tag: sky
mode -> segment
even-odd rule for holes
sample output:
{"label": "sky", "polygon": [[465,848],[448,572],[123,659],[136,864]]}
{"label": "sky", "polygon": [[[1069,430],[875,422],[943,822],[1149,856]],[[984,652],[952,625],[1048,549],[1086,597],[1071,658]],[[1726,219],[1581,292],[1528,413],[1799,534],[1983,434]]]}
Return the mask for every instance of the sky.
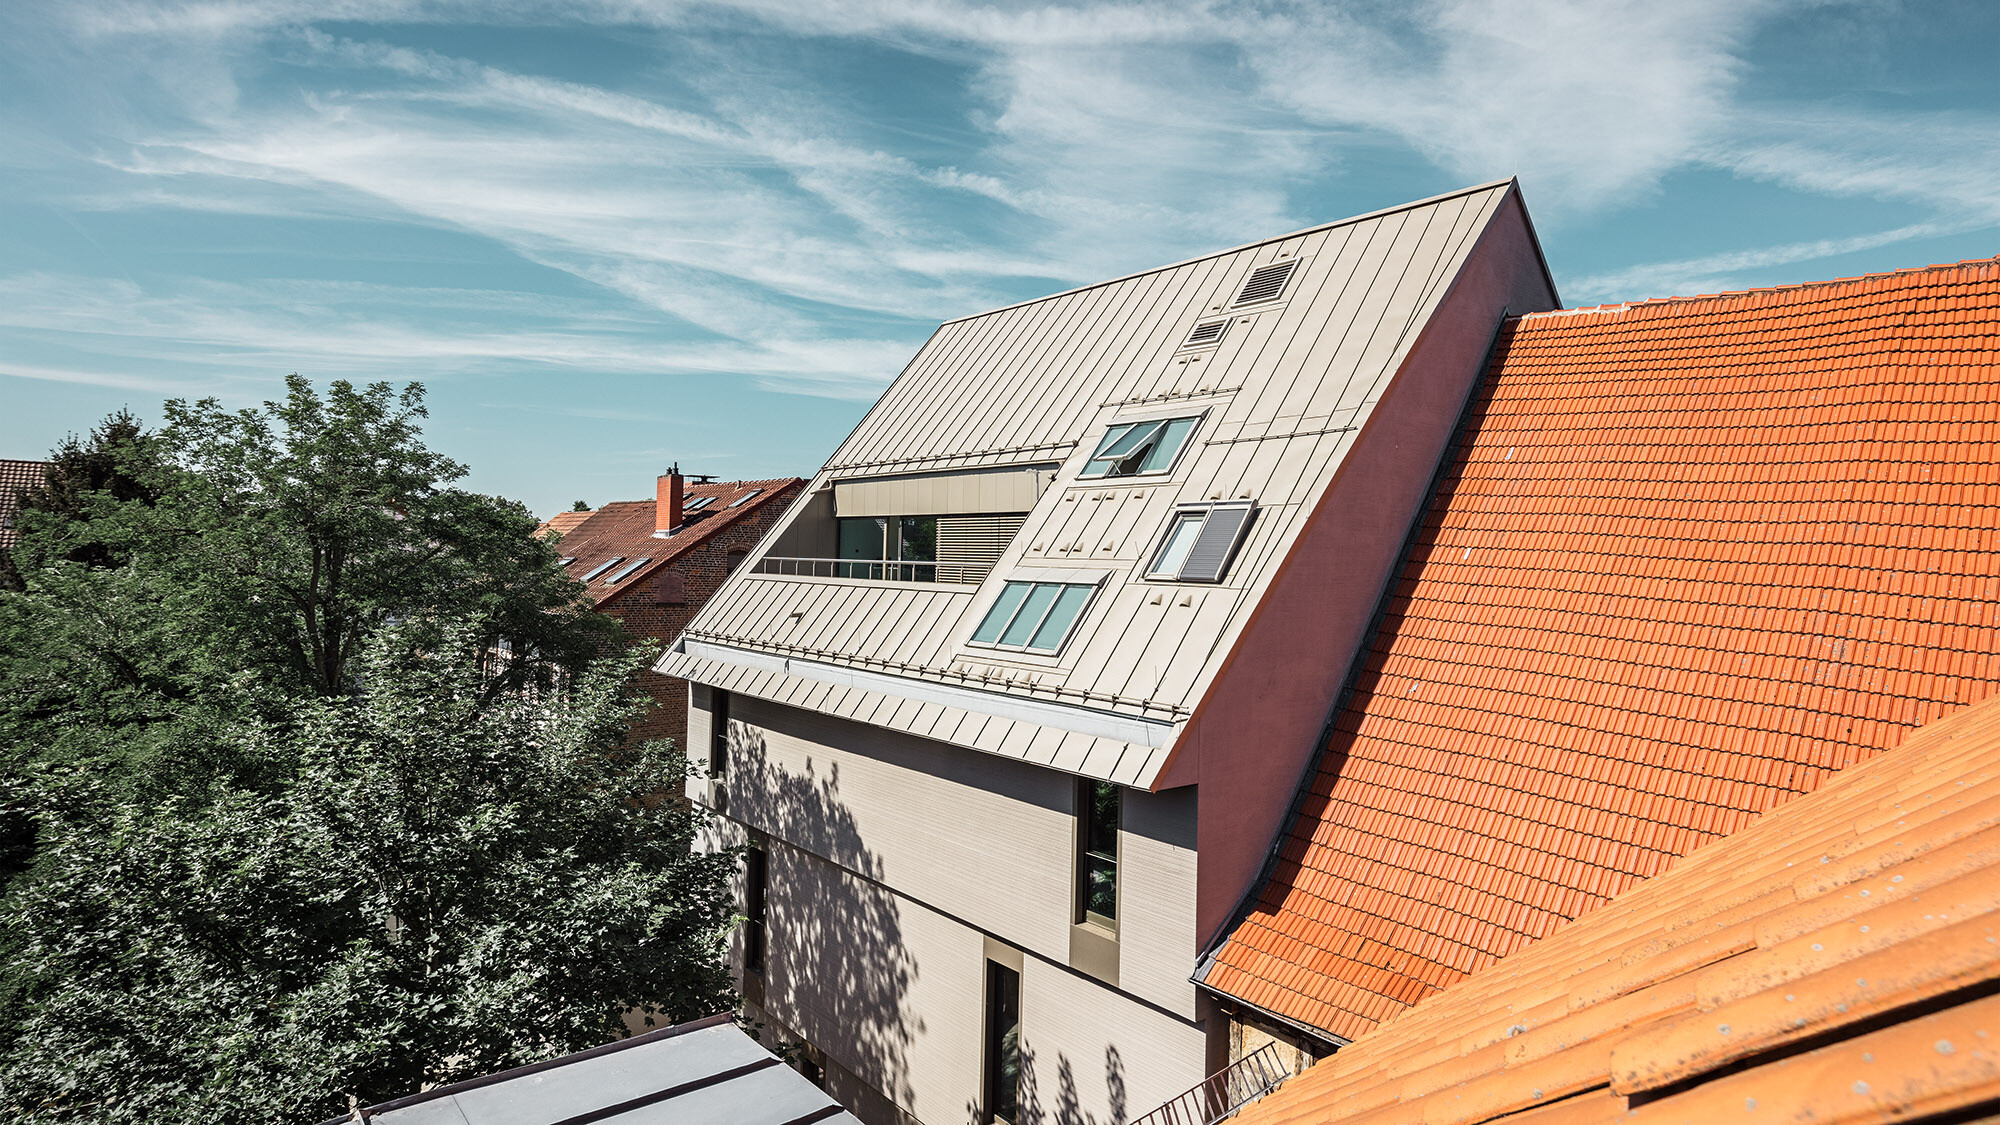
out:
{"label": "sky", "polygon": [[1943,0],[1536,0],[985,5],[936,0],[788,4],[777,0],[438,0],[8,0],[0,5],[0,457],[34,457],[122,406],[156,422],[165,399],[213,397],[239,408],[279,395],[285,375],[426,385],[431,446],[468,465],[467,487],[523,501],[538,513],[647,495],[668,464],[729,479],[812,474],[941,321],[1481,182],[1518,176],[1566,305],[1786,284],[2000,254],[2000,4]]}

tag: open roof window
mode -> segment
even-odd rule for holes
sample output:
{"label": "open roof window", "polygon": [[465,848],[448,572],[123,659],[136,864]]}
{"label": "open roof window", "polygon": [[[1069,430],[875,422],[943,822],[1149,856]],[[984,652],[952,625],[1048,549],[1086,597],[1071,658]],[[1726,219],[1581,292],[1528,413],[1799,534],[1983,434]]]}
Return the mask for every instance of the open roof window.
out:
{"label": "open roof window", "polygon": [[971,637],[971,644],[1053,655],[1060,651],[1099,586],[1096,582],[1013,580],[1006,582]]}
{"label": "open roof window", "polygon": [[1079,474],[1081,478],[1117,477],[1169,472],[1200,420],[1198,416],[1158,419],[1114,424],[1106,432],[1090,460]]}
{"label": "open roof window", "polygon": [[1180,346],[1181,351],[1214,346],[1220,343],[1232,321],[1227,318],[1196,323]]}
{"label": "open roof window", "polygon": [[624,561],[624,556],[614,556],[581,577],[581,581],[587,583]]}
{"label": "open roof window", "polygon": [[627,577],[636,570],[652,561],[651,557],[642,557],[637,559],[605,580],[606,585],[615,584]]}
{"label": "open roof window", "polygon": [[1298,259],[1290,259],[1263,266],[1253,270],[1234,301],[1235,306],[1254,305],[1274,300],[1282,295],[1290,278],[1298,263]]}
{"label": "open roof window", "polygon": [[1176,510],[1146,572],[1147,579],[1158,581],[1220,582],[1248,527],[1254,508],[1252,502],[1232,502],[1182,507]]}

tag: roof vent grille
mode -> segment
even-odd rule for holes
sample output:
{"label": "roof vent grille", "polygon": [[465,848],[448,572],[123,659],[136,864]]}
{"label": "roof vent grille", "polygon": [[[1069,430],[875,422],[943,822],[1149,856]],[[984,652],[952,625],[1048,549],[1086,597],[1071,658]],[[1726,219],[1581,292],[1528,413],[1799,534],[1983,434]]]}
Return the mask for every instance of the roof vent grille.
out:
{"label": "roof vent grille", "polygon": [[1239,306],[1260,303],[1272,300],[1281,295],[1297,263],[1297,258],[1260,267],[1254,270],[1243,286],[1234,303]]}
{"label": "roof vent grille", "polygon": [[1220,342],[1231,322],[1228,318],[1196,324],[1180,347],[1184,349],[1216,345]]}

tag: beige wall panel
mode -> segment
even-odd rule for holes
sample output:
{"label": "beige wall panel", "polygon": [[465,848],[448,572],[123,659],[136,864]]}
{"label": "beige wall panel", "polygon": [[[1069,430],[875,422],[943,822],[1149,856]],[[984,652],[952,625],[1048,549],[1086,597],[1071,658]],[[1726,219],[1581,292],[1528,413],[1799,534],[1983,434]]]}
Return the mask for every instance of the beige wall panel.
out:
{"label": "beige wall panel", "polygon": [[1023,1117],[1031,1121],[1089,1123],[1123,1121],[1139,1117],[1203,1079],[1205,1037],[1201,1028],[1154,1009],[1121,998],[1083,975],[1032,959],[1026,963],[1022,983]]}
{"label": "beige wall panel", "polygon": [[1123,798],[1119,864],[1119,987],[1191,1020],[1196,1016],[1196,992],[1188,978],[1199,951],[1195,923],[1196,895],[1196,790],[1191,786],[1155,794],[1129,789]]}
{"label": "beige wall panel", "polygon": [[834,483],[835,506],[840,517],[967,514],[1027,512],[1038,498],[1038,468],[1005,466],[977,468],[950,473],[937,472],[855,480],[839,480]]}
{"label": "beige wall panel", "polygon": [[730,814],[746,823],[862,873],[1021,946],[1066,958],[1071,894],[1072,779],[993,755],[962,750],[891,731],[740,697],[732,702],[732,719],[743,739],[731,751]]}
{"label": "beige wall panel", "polygon": [[796,848],[772,847],[769,874],[769,929],[764,1007],[783,1024],[924,1122],[963,1122],[967,1103],[977,1098],[980,1086],[980,1014],[983,1007],[983,935]]}

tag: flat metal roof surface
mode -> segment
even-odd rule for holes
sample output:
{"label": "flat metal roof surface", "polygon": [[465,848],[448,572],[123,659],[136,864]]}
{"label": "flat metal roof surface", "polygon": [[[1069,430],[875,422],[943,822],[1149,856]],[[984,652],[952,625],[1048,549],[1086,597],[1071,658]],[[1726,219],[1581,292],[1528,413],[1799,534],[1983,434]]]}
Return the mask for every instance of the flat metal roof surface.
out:
{"label": "flat metal roof surface", "polygon": [[363,1110],[366,1121],[383,1125],[667,1125],[704,1125],[711,1122],[735,1125],[860,1125],[850,1113],[738,1028],[726,1014],[670,1027],[579,1053],[438,1088]]}

